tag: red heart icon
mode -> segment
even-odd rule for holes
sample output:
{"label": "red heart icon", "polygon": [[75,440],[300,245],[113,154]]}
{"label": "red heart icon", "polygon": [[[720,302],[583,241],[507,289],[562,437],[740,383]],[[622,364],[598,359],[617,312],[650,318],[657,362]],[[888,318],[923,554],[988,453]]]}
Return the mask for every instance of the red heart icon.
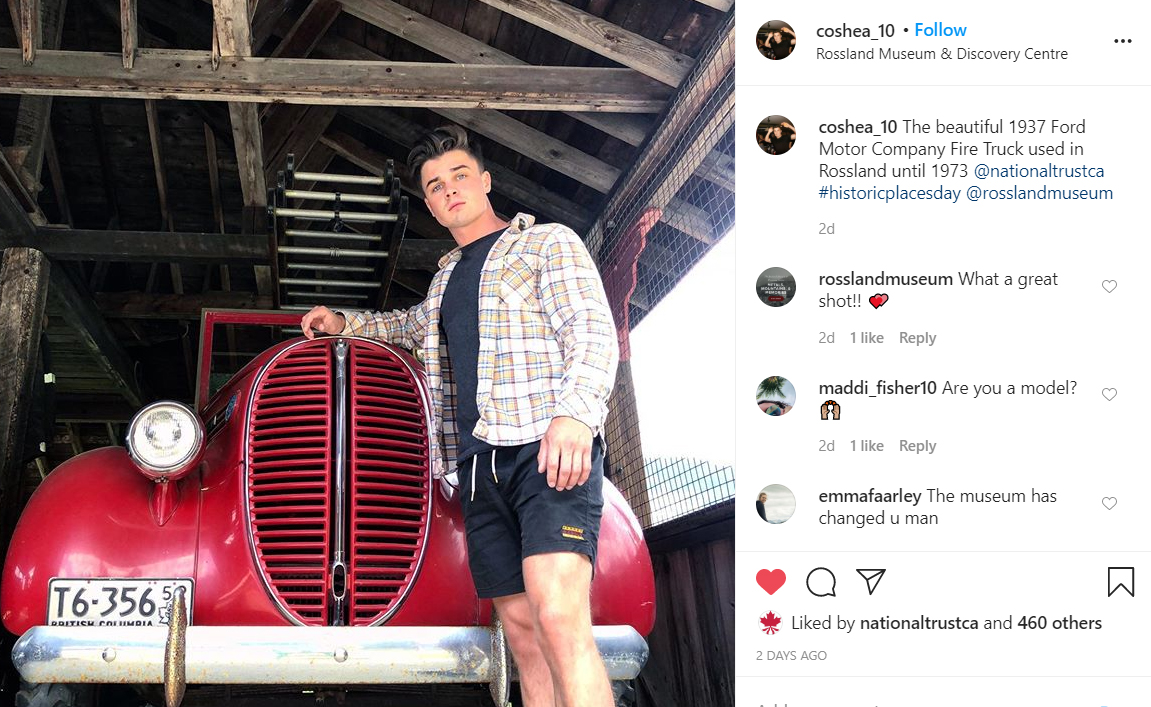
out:
{"label": "red heart icon", "polygon": [[889,298],[887,294],[877,294],[870,297],[869,301],[872,306],[877,309],[883,305],[887,302]]}
{"label": "red heart icon", "polygon": [[779,569],[773,570],[761,569],[756,576],[757,583],[770,595],[774,594],[786,582],[786,576],[783,570]]}

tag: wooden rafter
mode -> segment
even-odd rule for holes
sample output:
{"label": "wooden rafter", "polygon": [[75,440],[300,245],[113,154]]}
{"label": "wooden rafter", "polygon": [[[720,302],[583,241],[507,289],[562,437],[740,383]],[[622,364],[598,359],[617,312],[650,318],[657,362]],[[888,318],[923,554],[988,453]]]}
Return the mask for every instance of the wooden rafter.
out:
{"label": "wooden rafter", "polygon": [[[12,145],[23,153],[19,164],[14,164],[19,170],[27,190],[36,198],[41,189],[41,176],[52,105],[52,98],[44,96],[27,96],[20,99]],[[45,0],[34,4],[38,36],[35,42],[35,52],[59,48],[62,35],[63,15],[66,8],[66,0]],[[29,16],[24,7],[21,11],[22,21]]]}
{"label": "wooden rafter", "polygon": [[[734,121],[734,16],[728,15],[701,60],[701,64],[681,89],[660,126],[653,134],[642,153],[621,180],[587,237],[588,248],[596,258],[600,256],[610,221],[628,217],[636,204],[641,208],[649,206],[664,208],[710,154]],[[668,155],[674,155],[675,164],[667,164]]]}
{"label": "wooden rafter", "polygon": [[158,119],[155,102],[151,100],[145,100],[145,106],[146,118],[152,155],[162,223],[170,232],[175,230],[172,215],[169,209],[168,202],[167,182],[163,163],[162,146],[159,132]]}
{"label": "wooden rafter", "polygon": [[[290,103],[339,105],[344,104],[554,110],[590,110],[628,112],[657,112],[663,108],[669,89],[625,68],[475,66],[435,63],[348,61],[337,62],[309,59],[231,58],[222,71],[212,71],[208,52],[141,49],[131,73],[123,68],[118,57],[93,52],[41,51],[35,67],[24,67],[17,50],[0,49],[0,93],[247,102],[283,101]],[[237,135],[237,144],[245,144],[249,136],[258,134],[256,127],[243,123],[246,132]]]}
{"label": "wooden rafter", "polygon": [[51,286],[49,297],[55,302],[55,306],[69,327],[80,340],[84,348],[95,360],[100,368],[112,381],[123,397],[133,406],[140,407],[148,398],[136,380],[134,363],[122,348],[93,302],[91,295],[82,293],[62,267],[51,268]]}
{"label": "wooden rafter", "polygon": [[730,11],[734,4],[734,0],[696,0],[696,2],[721,11],[726,12]]}
{"label": "wooden rafter", "polygon": [[121,20],[122,53],[123,67],[129,70],[133,68],[134,62],[139,41],[137,21],[136,0],[120,0]]}
{"label": "wooden rafter", "polygon": [[[370,24],[400,37],[458,64],[527,66],[527,63],[390,0],[343,0],[344,10]],[[576,111],[567,113],[572,117],[634,146],[641,144],[651,126],[647,121],[637,116]],[[351,45],[351,52],[360,49],[370,54],[370,50],[340,38],[333,38],[326,46],[327,53],[337,52],[346,56],[349,50],[340,45]]]}
{"label": "wooden rafter", "polygon": [[[484,165],[492,174],[493,190],[521,204],[529,204],[541,214],[577,228],[583,228],[590,223],[591,214],[587,209],[565,197],[545,188],[509,169],[490,161]],[[407,148],[414,146],[423,129],[390,111],[372,111],[361,108],[351,108],[343,111],[351,119]],[[423,192],[412,183],[416,180],[401,178],[401,184],[419,199],[423,200]],[[346,137],[335,143],[343,145],[348,152],[355,152],[361,149]]]}
{"label": "wooden rafter", "polygon": [[590,13],[585,12],[559,0],[479,0],[560,36],[578,45],[622,64],[673,87],[678,87],[696,62],[691,57],[681,54],[647,38],[624,29]]}
{"label": "wooden rafter", "polygon": [[[169,207],[167,181],[165,172],[156,105],[154,101],[146,100],[145,105],[146,117],[154,166],[154,170],[161,214],[161,221],[170,233],[175,231],[173,216]],[[183,294],[183,280],[180,265],[173,262],[170,267],[173,289],[176,294]]]}
{"label": "wooden rafter", "polygon": [[[287,155],[294,154],[298,166],[327,129],[336,115],[337,109],[332,106],[310,106],[304,108],[302,112],[296,114],[296,119],[288,129],[276,148],[268,150],[265,177],[267,183],[274,183],[276,172],[285,168]],[[294,106],[290,109],[299,108]]]}
{"label": "wooden rafter", "polygon": [[53,186],[53,190],[62,221],[72,227],[73,223],[70,207],[64,183],[62,170],[56,148],[55,141],[51,132],[51,125],[48,129],[45,154],[48,165]]}
{"label": "wooden rafter", "polygon": [[307,57],[341,12],[341,3],[337,0],[313,0],[293,25],[291,29],[272,53],[271,57]]}
{"label": "wooden rafter", "polygon": [[24,65],[31,66],[36,58],[36,53],[41,44],[41,13],[39,0],[19,0],[19,27],[21,46],[22,61]]}
{"label": "wooden rafter", "polygon": [[[251,58],[252,50],[251,22],[248,0],[212,0],[214,13],[213,34],[214,51],[206,67],[202,57],[189,64],[188,58],[181,61],[171,61],[171,69],[198,67],[197,72],[208,68],[207,75],[222,77],[235,72],[233,67]],[[245,207],[266,205],[262,144],[258,107],[241,103],[230,103],[229,110]],[[218,61],[223,71],[215,70],[212,65]],[[142,55],[140,65],[144,64]]]}

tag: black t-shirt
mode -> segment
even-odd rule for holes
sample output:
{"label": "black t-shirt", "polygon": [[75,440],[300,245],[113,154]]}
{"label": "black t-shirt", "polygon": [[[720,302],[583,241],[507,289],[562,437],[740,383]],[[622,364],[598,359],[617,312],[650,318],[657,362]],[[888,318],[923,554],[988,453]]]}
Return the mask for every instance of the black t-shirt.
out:
{"label": "black t-shirt", "polygon": [[502,228],[461,248],[461,257],[450,274],[441,305],[440,327],[447,343],[452,375],[456,385],[456,405],[455,416],[458,432],[457,464],[461,464],[475,454],[492,449],[492,445],[475,438],[472,433],[479,420],[477,401],[478,373],[478,302],[481,270],[492,247],[503,232]]}
{"label": "black t-shirt", "polygon": [[795,137],[795,133],[783,127],[781,136],[777,138],[771,133],[770,139],[776,154],[784,154],[790,149]]}

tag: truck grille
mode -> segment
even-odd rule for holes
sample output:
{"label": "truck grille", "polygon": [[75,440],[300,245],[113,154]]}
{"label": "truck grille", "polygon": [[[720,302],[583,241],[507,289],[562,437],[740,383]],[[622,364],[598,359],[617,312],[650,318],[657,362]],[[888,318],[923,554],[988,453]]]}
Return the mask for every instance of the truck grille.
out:
{"label": "truck grille", "polygon": [[[414,577],[422,553],[429,510],[429,471],[426,403],[411,369],[389,348],[372,342],[348,339],[348,440],[336,440],[335,343],[341,339],[325,339],[290,346],[266,367],[256,382],[251,411],[248,441],[248,501],[255,554],[269,590],[291,620],[307,625],[368,625],[381,621],[399,605]],[[343,513],[336,513],[336,444],[345,445],[347,496]],[[347,577],[333,577],[332,568],[337,547],[347,547]],[[333,600],[333,579],[337,593],[346,587],[345,608],[340,612]],[[339,517],[345,518],[344,527],[336,527]]]}

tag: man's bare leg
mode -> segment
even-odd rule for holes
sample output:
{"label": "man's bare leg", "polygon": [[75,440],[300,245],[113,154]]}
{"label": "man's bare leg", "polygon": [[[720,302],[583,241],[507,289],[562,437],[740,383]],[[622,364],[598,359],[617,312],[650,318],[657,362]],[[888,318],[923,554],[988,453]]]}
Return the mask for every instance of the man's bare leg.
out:
{"label": "man's bare leg", "polygon": [[524,580],[539,646],[550,669],[555,691],[557,707],[613,707],[614,701],[604,665],[594,642],[590,613],[590,589],[592,566],[587,556],[569,551],[528,556],[523,562]]}
{"label": "man's bare leg", "polygon": [[538,642],[531,608],[526,593],[494,598],[493,603],[502,622],[509,647],[515,659],[520,678],[520,689],[525,707],[556,707],[552,676]]}

